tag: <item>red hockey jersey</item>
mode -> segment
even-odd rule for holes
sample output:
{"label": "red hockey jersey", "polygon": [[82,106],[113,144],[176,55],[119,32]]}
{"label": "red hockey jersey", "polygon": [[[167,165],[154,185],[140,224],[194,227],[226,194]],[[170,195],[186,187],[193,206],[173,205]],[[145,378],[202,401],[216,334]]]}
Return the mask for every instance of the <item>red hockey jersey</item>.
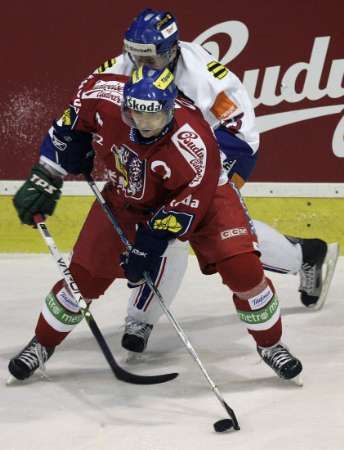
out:
{"label": "red hockey jersey", "polygon": [[[218,146],[209,126],[195,106],[181,99],[177,101],[173,126],[172,130],[155,142],[147,145],[134,142],[130,136],[130,129],[121,119],[121,103],[123,92],[123,87],[128,77],[118,75],[93,75],[82,83],[71,105],[77,114],[74,130],[93,133],[93,147],[98,158],[101,158],[106,167],[113,193],[113,205],[117,208],[127,208],[147,214],[148,224],[154,230],[169,238],[181,238],[185,241],[205,215],[218,184],[221,168]],[[68,123],[68,109],[63,120],[64,124]]]}

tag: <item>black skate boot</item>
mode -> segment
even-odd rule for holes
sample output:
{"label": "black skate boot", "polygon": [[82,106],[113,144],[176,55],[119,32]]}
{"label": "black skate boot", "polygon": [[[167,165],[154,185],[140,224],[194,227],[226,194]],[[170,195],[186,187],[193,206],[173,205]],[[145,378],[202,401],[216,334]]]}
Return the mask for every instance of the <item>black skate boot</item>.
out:
{"label": "black skate boot", "polygon": [[302,366],[301,362],[290,353],[286,346],[285,347],[282,343],[278,343],[271,347],[265,348],[257,346],[258,353],[266,364],[272,368],[280,378],[285,379],[293,379],[302,372]]}
{"label": "black skate boot", "polygon": [[335,268],[339,254],[339,245],[336,243],[328,244],[324,241],[319,239],[305,239],[286,236],[293,244],[300,244],[302,251],[302,264],[300,272],[300,284],[299,289],[301,301],[307,308],[319,309],[323,306],[334,274]]}
{"label": "black skate boot", "polygon": [[322,274],[323,265],[327,251],[327,245],[324,241],[317,239],[302,239],[300,243],[302,251],[303,260],[300,272],[300,284],[299,291],[301,294],[301,302],[307,307],[312,307],[316,304],[320,297],[323,285]]}
{"label": "black skate boot", "polygon": [[154,326],[128,317],[127,316],[126,321],[125,329],[121,344],[123,348],[132,352],[141,353],[144,351],[147,345],[148,339],[153,327]]}
{"label": "black skate boot", "polygon": [[55,347],[48,348],[41,345],[37,340],[36,335],[23,350],[10,360],[8,367],[9,371],[13,377],[19,380],[23,380],[30,377],[39,367],[44,371],[44,364],[52,355],[54,353]]}

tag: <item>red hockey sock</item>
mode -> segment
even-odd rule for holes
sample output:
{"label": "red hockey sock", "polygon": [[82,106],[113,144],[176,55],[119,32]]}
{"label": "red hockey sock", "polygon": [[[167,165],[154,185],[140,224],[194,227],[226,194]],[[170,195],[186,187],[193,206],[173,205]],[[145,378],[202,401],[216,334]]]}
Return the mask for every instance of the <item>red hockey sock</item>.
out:
{"label": "red hockey sock", "polygon": [[[36,326],[35,334],[39,342],[46,347],[52,347],[61,343],[82,319],[82,315],[79,308],[70,292],[65,286],[64,280],[60,280],[55,285],[46,298]],[[85,269],[76,264],[71,264],[70,269],[74,279],[85,299],[94,299],[102,295],[113,280],[109,279],[92,277]]]}
{"label": "red hockey sock", "polygon": [[262,347],[268,347],[274,345],[280,340],[282,332],[282,326],[278,299],[271,281],[265,277],[260,261],[257,255],[253,253],[249,253],[235,256],[218,264],[218,270],[222,277],[224,283],[234,292],[233,296],[233,300],[240,318],[245,324],[249,333],[252,335],[258,345]]}

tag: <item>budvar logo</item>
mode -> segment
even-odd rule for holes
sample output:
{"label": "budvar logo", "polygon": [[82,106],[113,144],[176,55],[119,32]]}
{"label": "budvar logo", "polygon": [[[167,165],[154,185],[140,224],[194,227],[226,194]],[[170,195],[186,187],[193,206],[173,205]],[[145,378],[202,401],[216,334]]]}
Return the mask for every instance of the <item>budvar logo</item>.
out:
{"label": "budvar logo", "polygon": [[204,175],[206,164],[207,155],[205,145],[201,138],[193,129],[189,124],[185,124],[172,136],[172,140],[183,156],[194,170],[196,174],[192,181],[189,184],[190,188],[199,185]]}
{"label": "budvar logo", "polygon": [[94,85],[93,90],[95,90],[114,91],[119,92],[122,96],[123,92],[124,83],[116,81],[110,81],[98,80]]}
{"label": "budvar logo", "polygon": [[113,81],[106,81],[100,80],[93,85],[90,90],[81,93],[81,98],[86,98],[88,99],[93,98],[98,99],[98,98],[107,100],[119,106],[121,105],[123,95],[123,91],[124,83]]}
{"label": "budvar logo", "polygon": [[[324,74],[324,67],[331,36],[315,37],[308,63],[307,61],[296,62],[289,67],[282,76],[281,72],[281,66],[271,66],[264,69],[263,81],[259,85],[261,90],[257,94],[258,80],[260,69],[245,70],[242,81],[252,98],[254,107],[260,105],[275,106],[284,101],[289,103],[296,104],[302,100],[307,99],[313,102],[327,96],[333,99],[343,97],[344,93],[343,81],[344,69],[344,59],[333,59],[328,75],[326,87],[320,89],[320,83]],[[209,51],[224,65],[232,61],[244,50],[249,38],[249,30],[243,22],[237,21],[227,21],[215,25],[199,35],[194,41],[202,45]],[[343,101],[336,105],[316,107],[313,106],[305,109],[296,109],[292,111],[275,113],[257,117],[257,121],[260,133],[290,124],[323,116],[341,114],[340,120],[334,132],[332,142],[333,153],[338,157],[344,157],[344,118],[342,114],[344,110],[344,105]],[[231,44],[220,61],[220,49],[218,43],[210,39],[219,33],[228,34]],[[304,82],[301,90],[296,88],[297,79],[301,73],[305,74]]]}

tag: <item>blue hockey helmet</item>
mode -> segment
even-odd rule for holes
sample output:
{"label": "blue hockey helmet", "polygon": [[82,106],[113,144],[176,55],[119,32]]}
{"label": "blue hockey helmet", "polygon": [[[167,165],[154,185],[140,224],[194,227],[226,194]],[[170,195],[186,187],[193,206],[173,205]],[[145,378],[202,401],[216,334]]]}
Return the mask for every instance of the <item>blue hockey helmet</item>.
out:
{"label": "blue hockey helmet", "polygon": [[142,64],[149,65],[153,68],[160,69],[164,68],[174,59],[179,38],[179,33],[177,23],[175,18],[171,13],[162,11],[157,11],[150,9],[145,9],[135,18],[125,34],[124,43],[124,49],[129,55],[137,67]]}
{"label": "blue hockey helmet", "polygon": [[158,133],[162,130],[172,121],[174,113],[175,101],[177,94],[177,89],[174,80],[174,76],[168,68],[161,70],[155,70],[145,66],[141,66],[133,72],[130,79],[124,86],[122,110],[122,118],[129,126],[138,129],[144,137],[150,137]]}

